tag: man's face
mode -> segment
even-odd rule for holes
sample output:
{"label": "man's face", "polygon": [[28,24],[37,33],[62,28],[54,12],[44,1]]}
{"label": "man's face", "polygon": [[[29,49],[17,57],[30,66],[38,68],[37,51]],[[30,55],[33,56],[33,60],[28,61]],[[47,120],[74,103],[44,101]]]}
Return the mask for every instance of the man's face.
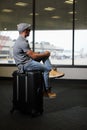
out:
{"label": "man's face", "polygon": [[25,37],[29,36],[31,30],[30,29],[26,29],[25,32]]}

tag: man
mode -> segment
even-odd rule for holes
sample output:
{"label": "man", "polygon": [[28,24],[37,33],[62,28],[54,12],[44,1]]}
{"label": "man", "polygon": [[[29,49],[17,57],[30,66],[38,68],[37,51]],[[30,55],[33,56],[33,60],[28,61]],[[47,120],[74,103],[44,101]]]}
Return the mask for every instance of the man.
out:
{"label": "man", "polygon": [[[17,25],[17,29],[19,32],[19,36],[14,45],[13,49],[13,53],[15,61],[16,64],[21,71],[32,70],[39,70],[43,71],[43,75],[46,89],[47,90],[46,93],[44,91],[44,95],[45,95],[51,98],[56,97],[56,93],[51,92],[50,86],[49,83],[49,77],[54,77],[63,76],[63,73],[60,73],[60,76],[59,73],[54,69],[53,69],[49,59],[50,53],[49,51],[46,51],[42,53],[40,53],[32,51],[30,47],[28,41],[27,43],[26,37],[28,37],[30,33],[31,29],[31,25],[27,23],[21,23]],[[43,64],[39,62],[42,61],[43,61]]]}

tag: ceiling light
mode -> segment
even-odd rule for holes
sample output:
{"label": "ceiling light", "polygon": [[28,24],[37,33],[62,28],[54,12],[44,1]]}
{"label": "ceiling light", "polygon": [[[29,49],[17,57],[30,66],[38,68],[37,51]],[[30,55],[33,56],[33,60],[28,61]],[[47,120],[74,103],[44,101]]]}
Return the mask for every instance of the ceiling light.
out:
{"label": "ceiling light", "polygon": [[[63,3],[72,4],[73,4],[73,0],[67,0]],[[75,4],[77,1],[75,0]]]}
{"label": "ceiling light", "polygon": [[55,19],[59,19],[61,17],[59,16],[52,16],[51,18]]}
{"label": "ceiling light", "polygon": [[52,11],[56,9],[52,7],[48,7],[43,9],[46,11]]}
{"label": "ceiling light", "polygon": [[8,30],[6,29],[8,28],[4,28],[4,31]]}
{"label": "ceiling light", "polygon": [[22,2],[18,2],[14,4],[17,6],[21,6],[24,7],[28,5],[28,3]]}
{"label": "ceiling light", "polygon": [[[72,14],[73,14],[73,11],[67,13]],[[75,14],[77,13],[76,11]]]}
{"label": "ceiling light", "polygon": [[72,4],[73,4],[73,0],[67,0],[63,3]]}
{"label": "ceiling light", "polygon": [[[35,16],[40,15],[37,13],[35,13]],[[32,13],[28,14],[32,16],[34,14]]]}
{"label": "ceiling light", "polygon": [[4,12],[9,13],[14,11],[10,9],[9,9],[3,9],[2,12]]}

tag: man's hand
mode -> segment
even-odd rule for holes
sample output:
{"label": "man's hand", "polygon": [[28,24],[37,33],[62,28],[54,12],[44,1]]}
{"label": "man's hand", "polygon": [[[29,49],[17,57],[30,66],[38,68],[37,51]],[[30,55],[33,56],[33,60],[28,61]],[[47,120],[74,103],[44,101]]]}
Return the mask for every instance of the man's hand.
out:
{"label": "man's hand", "polygon": [[43,52],[45,53],[45,55],[49,57],[50,56],[50,52],[48,51]]}

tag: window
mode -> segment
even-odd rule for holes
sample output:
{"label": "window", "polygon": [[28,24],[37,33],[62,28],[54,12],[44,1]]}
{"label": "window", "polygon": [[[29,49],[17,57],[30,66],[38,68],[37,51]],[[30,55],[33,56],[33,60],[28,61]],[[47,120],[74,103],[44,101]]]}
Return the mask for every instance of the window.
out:
{"label": "window", "polygon": [[[17,29],[17,24],[19,24],[21,22],[26,22],[32,24],[32,0],[23,0],[19,2],[19,0],[17,3],[17,0],[10,0],[12,1],[6,0],[0,0],[0,64],[15,64],[13,57],[13,46],[18,36],[18,32],[16,31]],[[30,41],[31,43],[32,39],[30,36]],[[31,33],[32,35],[32,32]]]}
{"label": "window", "polygon": [[[13,56],[13,47],[17,38],[19,34],[18,31],[0,31],[0,64],[15,64],[15,62]],[[31,49],[32,47],[32,32],[31,30],[31,34],[28,40],[29,40],[30,44]]]}
{"label": "window", "polygon": [[76,6],[75,22],[75,44],[74,48],[75,46],[74,51],[75,49],[74,56],[74,65],[87,65],[87,12],[86,10],[87,6],[86,8],[87,1],[85,0],[81,1],[83,0],[79,0],[76,4],[75,6]]}
{"label": "window", "polygon": [[36,5],[36,10],[35,15],[36,21],[35,42],[35,50],[38,51],[36,50],[40,49],[40,51],[49,50],[51,51],[51,55],[50,60],[51,58],[51,63],[57,65],[71,65],[72,63],[72,19],[72,15],[68,13],[70,12],[68,11],[72,11],[72,4],[68,4],[62,0],[63,1],[53,0],[49,0],[45,1],[37,0]]}
{"label": "window", "polygon": [[51,58],[51,63],[57,65],[61,65],[59,64],[66,65],[71,65],[72,63],[72,30],[43,30],[45,31],[37,30],[39,31],[35,31],[35,51],[41,51],[39,52],[43,51],[42,52],[46,50],[49,50],[51,53],[50,60]]}
{"label": "window", "polygon": [[41,52],[46,50],[50,50],[51,54],[50,59],[52,64],[56,65],[65,66],[69,65],[72,66],[87,66],[87,40],[86,36],[87,32],[87,17],[86,10],[87,0],[45,0],[47,1],[39,0],[22,0],[22,2],[17,2],[16,0],[12,1],[6,0],[1,0],[0,3],[0,64],[15,64],[13,57],[13,46],[18,36],[18,32],[16,31],[16,27],[18,23],[22,22],[26,22],[32,24],[33,26],[32,30],[29,37],[28,38],[31,48],[35,51],[37,51]]}

